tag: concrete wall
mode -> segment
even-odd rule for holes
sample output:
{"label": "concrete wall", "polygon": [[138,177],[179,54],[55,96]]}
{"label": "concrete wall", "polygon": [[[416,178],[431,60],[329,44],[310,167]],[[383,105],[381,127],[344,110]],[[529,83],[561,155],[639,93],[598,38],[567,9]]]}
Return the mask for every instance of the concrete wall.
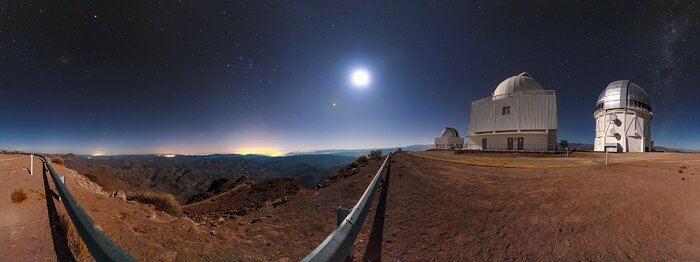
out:
{"label": "concrete wall", "polygon": [[[600,110],[596,112],[594,116],[596,120],[596,134],[594,142],[594,151],[604,151],[604,145],[612,143],[617,144],[617,152],[638,152],[653,151],[650,128],[652,116],[650,112],[642,109],[629,108],[627,109],[618,109]],[[618,120],[612,121],[610,116],[614,114]]]}
{"label": "concrete wall", "polygon": [[[523,132],[501,133],[497,133],[473,135],[467,137],[466,149],[484,150],[482,147],[482,139],[487,138],[487,147],[485,150],[490,150],[505,151],[509,150],[518,151],[517,139],[522,136],[523,140],[523,151],[550,151],[556,149],[557,139],[556,130],[550,130],[547,132]],[[513,145],[512,149],[508,149],[508,138],[513,138]]]}

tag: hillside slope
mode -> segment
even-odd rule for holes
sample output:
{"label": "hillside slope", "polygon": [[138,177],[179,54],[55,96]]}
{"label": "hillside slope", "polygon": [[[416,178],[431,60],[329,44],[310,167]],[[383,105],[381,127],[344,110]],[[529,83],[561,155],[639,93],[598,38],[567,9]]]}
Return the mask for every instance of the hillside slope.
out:
{"label": "hillside slope", "polygon": [[[289,179],[274,179],[266,181],[243,181],[241,191],[231,192],[226,200],[213,205],[206,201],[193,208],[184,208],[195,220],[186,217],[174,217],[145,204],[109,197],[109,193],[88,178],[62,166],[54,165],[57,172],[67,177],[66,183],[84,209],[103,232],[119,246],[140,261],[234,261],[297,260],[307,254],[335,228],[335,210],[338,206],[351,207],[360,197],[380,163],[371,160],[368,164],[353,171],[351,176],[337,178],[319,190],[311,190]],[[239,203],[245,212],[236,212],[238,207],[229,205]],[[286,199],[283,203],[272,204],[278,198]]]}

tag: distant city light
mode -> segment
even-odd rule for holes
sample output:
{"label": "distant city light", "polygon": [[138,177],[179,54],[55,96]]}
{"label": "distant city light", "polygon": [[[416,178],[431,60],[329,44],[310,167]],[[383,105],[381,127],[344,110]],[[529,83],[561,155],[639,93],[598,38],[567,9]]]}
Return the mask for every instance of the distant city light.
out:
{"label": "distant city light", "polygon": [[285,154],[274,149],[244,149],[235,152],[236,154],[245,155],[262,155],[275,157],[284,155]]}

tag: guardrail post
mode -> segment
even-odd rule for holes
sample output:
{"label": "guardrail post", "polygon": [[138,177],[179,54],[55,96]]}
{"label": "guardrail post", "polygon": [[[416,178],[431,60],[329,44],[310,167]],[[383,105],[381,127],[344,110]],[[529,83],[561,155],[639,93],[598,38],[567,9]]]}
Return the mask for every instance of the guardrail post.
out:
{"label": "guardrail post", "polygon": [[[387,176],[389,176],[391,167],[391,160],[389,160],[387,161],[386,172],[384,176],[382,176],[382,182],[383,186],[386,186],[383,184],[385,181]],[[387,157],[389,157],[388,155]]]}
{"label": "guardrail post", "polygon": [[340,225],[350,213],[350,209],[346,209],[341,207],[338,207],[337,211],[336,209],[337,221],[337,225],[335,226],[340,226]]}

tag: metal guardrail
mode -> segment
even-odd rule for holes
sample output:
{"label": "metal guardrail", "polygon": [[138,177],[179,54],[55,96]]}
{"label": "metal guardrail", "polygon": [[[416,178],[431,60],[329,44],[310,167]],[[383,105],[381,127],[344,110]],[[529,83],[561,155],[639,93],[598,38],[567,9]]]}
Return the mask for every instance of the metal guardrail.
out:
{"label": "metal guardrail", "polygon": [[122,250],[100,231],[84,210],[83,210],[65,185],[63,181],[56,173],[48,160],[45,156],[33,154],[43,160],[44,168],[48,170],[58,192],[59,197],[79,235],[87,247],[93,258],[97,261],[136,261],[134,258]]}
{"label": "metal guardrail", "polygon": [[344,261],[352,256],[355,241],[361,229],[370,207],[374,195],[379,184],[379,180],[384,180],[386,174],[390,172],[390,165],[389,160],[392,154],[389,153],[368,187],[356,205],[350,210],[349,214],[343,209],[339,209],[337,213],[338,217],[338,221],[342,220],[334,231],[308,255],[300,261],[306,262],[327,261]]}

